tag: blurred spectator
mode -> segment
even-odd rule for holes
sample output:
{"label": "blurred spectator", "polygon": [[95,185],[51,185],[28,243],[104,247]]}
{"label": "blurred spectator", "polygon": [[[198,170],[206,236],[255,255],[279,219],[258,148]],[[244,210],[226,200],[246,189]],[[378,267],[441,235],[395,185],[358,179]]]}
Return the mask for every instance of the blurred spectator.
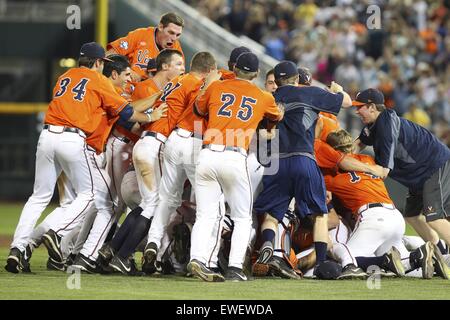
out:
{"label": "blurred spectator", "polygon": [[404,118],[413,122],[425,128],[430,129],[431,121],[430,117],[427,114],[424,110],[420,108],[413,102],[409,107],[409,110],[403,116]]}

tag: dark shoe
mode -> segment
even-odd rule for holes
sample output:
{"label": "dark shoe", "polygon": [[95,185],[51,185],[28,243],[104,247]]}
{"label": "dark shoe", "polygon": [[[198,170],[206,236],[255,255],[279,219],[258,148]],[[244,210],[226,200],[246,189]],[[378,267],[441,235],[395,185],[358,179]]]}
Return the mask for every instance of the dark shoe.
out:
{"label": "dark shoe", "polygon": [[19,273],[20,270],[22,270],[23,253],[17,248],[13,247],[10,251],[9,255],[7,259],[7,263],[5,267],[5,270],[12,273]]}
{"label": "dark shoe", "polygon": [[225,281],[225,278],[219,273],[213,271],[208,268],[201,262],[195,259],[194,259],[187,264],[187,269],[189,273],[200,278],[201,279],[207,282],[221,282]]}
{"label": "dark shoe", "polygon": [[71,253],[66,260],[66,266],[70,266],[73,265],[73,264],[75,260],[77,255],[72,253]]}
{"label": "dark shoe", "polygon": [[133,256],[130,256],[128,260],[129,260],[131,267],[131,273],[128,275],[133,276],[144,276],[145,274],[145,273],[139,270],[137,266],[136,262]]}
{"label": "dark shoe", "polygon": [[65,271],[66,269],[66,264],[53,260],[50,256],[47,261],[47,268],[48,270],[57,271]]}
{"label": "dark shoe", "polygon": [[225,275],[225,279],[228,281],[238,282],[239,281],[246,281],[248,280],[247,276],[243,273],[242,269],[235,267],[228,267],[227,271]]}
{"label": "dark shoe", "polygon": [[110,244],[105,244],[99,249],[98,253],[98,257],[97,262],[98,260],[99,265],[104,266],[108,266],[115,254],[114,250],[108,245]]}
{"label": "dark shoe", "polygon": [[418,252],[417,253],[419,258],[418,259],[420,265],[422,270],[422,277],[425,279],[430,279],[433,277],[434,273],[433,258],[434,252],[434,248],[432,243],[428,241],[423,245],[414,251]]}
{"label": "dark shoe", "polygon": [[25,251],[23,255],[22,267],[22,271],[25,273],[31,273],[30,265],[30,261],[32,254],[33,251],[37,246],[36,247],[33,241],[26,246]]}
{"label": "dark shoe", "polygon": [[259,254],[257,262],[260,263],[264,264],[268,263],[270,259],[273,255],[273,245],[271,241],[268,241],[264,242],[259,252]]}
{"label": "dark shoe", "polygon": [[155,266],[155,265],[158,249],[156,244],[152,242],[151,242],[146,245],[143,255],[142,271],[147,274],[152,274],[156,272],[157,270]]}
{"label": "dark shoe", "polygon": [[345,279],[366,279],[368,275],[362,269],[358,267],[353,264],[347,264],[342,270],[342,274],[337,278],[342,280]]}
{"label": "dark shoe", "polygon": [[191,230],[186,223],[182,223],[177,225],[173,229],[173,239],[174,243],[173,246],[173,250],[176,260],[181,264],[186,264],[189,260],[190,250],[191,242],[190,244]]}
{"label": "dark shoe", "polygon": [[290,279],[300,280],[301,276],[296,273],[292,268],[292,267],[287,264],[283,258],[276,256],[274,256],[269,260],[268,265],[273,275],[281,277],[281,278]]}
{"label": "dark shoe", "polygon": [[75,260],[72,266],[73,268],[77,268],[81,270],[82,271],[93,274],[94,273],[99,273],[99,269],[97,264],[96,261],[90,259],[79,253],[75,259]]}
{"label": "dark shoe", "polygon": [[388,252],[383,255],[384,259],[383,263],[381,267],[382,268],[386,270],[389,270],[393,272],[399,277],[404,277],[405,275],[405,270],[401,260],[400,252],[394,247],[392,247]]}
{"label": "dark shoe", "polygon": [[130,275],[132,271],[132,266],[128,258],[125,259],[120,257],[119,255],[115,255],[112,259],[109,265],[112,268],[117,272],[119,272],[125,275]]}
{"label": "dark shoe", "polygon": [[448,265],[446,263],[444,258],[439,249],[436,245],[432,244],[433,245],[434,253],[432,258],[434,267],[434,270],[438,276],[442,277],[444,279],[449,280],[450,278],[450,269]]}
{"label": "dark shoe", "polygon": [[61,237],[55,232],[52,230],[50,230],[42,236],[42,241],[44,245],[47,249],[48,250],[48,254],[53,260],[61,263],[64,261],[62,253],[60,246],[61,241]]}

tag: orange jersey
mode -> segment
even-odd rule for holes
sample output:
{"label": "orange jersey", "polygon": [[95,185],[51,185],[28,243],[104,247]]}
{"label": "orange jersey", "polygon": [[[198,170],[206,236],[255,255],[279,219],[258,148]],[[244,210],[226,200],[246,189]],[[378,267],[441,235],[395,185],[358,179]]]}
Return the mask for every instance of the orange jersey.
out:
{"label": "orange jersey", "polygon": [[224,69],[219,69],[218,71],[222,74],[221,76],[221,80],[224,80],[235,79],[236,77],[235,73],[232,71]]}
{"label": "orange jersey", "polygon": [[346,155],[332,148],[331,146],[319,139],[315,139],[314,144],[314,150],[316,159],[318,166],[323,170],[328,169],[335,172],[338,168],[339,164]]}
{"label": "orange jersey", "polygon": [[268,92],[262,90],[249,81],[240,79],[229,79],[231,80],[217,81],[213,82],[207,89],[205,93],[198,99],[196,104],[200,113],[209,115],[207,130],[204,137],[204,144],[214,144],[241,147],[247,150],[251,140],[260,121],[265,117],[276,122],[281,117],[281,113],[275,102],[273,95]]}
{"label": "orange jersey", "polygon": [[[139,28],[128,33],[127,36],[120,38],[112,42],[107,45],[107,50],[112,48],[119,54],[126,56],[129,60],[133,70],[143,78],[147,78],[147,66],[149,59],[155,59],[161,50],[156,43],[156,36],[157,28],[153,27],[149,27],[147,28]],[[172,48],[182,52],[181,43],[177,40],[173,45]]]}
{"label": "orange jersey", "polygon": [[321,133],[320,134],[319,139],[325,142],[327,137],[330,132],[336,131],[340,129],[340,126],[336,116],[333,115],[328,113],[322,112],[321,113],[320,111],[317,125],[322,127]]}
{"label": "orange jersey", "polygon": [[[338,198],[346,208],[350,209],[356,215],[357,211],[360,207],[369,203],[386,203],[391,204],[393,203],[389,196],[383,181],[381,178],[367,173],[350,171],[352,172],[340,172],[333,177],[327,174],[324,178],[327,190],[332,192],[334,196]],[[367,155],[355,154],[349,155],[362,162],[369,164],[376,164],[373,158]]]}
{"label": "orange jersey", "polygon": [[199,90],[203,83],[203,81],[189,73],[187,74],[178,76],[166,84],[164,91],[159,100],[155,104],[155,108],[165,102],[168,106],[167,117],[160,119],[145,126],[144,130],[158,132],[168,137],[173,129],[176,127],[178,121],[188,106],[192,105],[198,94]]}
{"label": "orange jersey", "polygon": [[134,90],[131,96],[132,101],[134,101],[149,97],[150,96],[159,91],[159,89],[153,79],[147,79],[136,84],[134,88]]}
{"label": "orange jersey", "polygon": [[107,113],[109,118],[116,116],[129,102],[119,95],[116,91],[110,80],[98,72],[84,67],[71,69],[59,77],[58,81],[53,91],[53,98],[49,105],[44,122],[52,125],[72,127],[81,129],[89,137],[99,125],[105,112]]}
{"label": "orange jersey", "polygon": [[[86,139],[86,143],[90,146],[95,149],[97,154],[104,152],[105,145],[109,136],[113,126],[120,117],[117,115],[113,117],[109,118],[105,112],[102,117],[99,125],[90,136]],[[123,97],[129,101],[129,97],[127,93],[121,88],[115,87],[116,92]]]}

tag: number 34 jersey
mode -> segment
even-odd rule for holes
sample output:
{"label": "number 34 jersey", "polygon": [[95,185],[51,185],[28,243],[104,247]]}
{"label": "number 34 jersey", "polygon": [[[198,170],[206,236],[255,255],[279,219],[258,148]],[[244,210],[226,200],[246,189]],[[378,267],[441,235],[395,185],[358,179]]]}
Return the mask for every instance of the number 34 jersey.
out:
{"label": "number 34 jersey", "polygon": [[112,117],[116,116],[128,103],[126,99],[120,96],[116,91],[110,80],[98,72],[84,67],[80,67],[71,69],[59,77],[58,81],[53,91],[53,98],[49,105],[44,122],[52,125],[72,127],[81,129],[88,137],[96,129],[105,113]]}
{"label": "number 34 jersey", "polygon": [[[327,190],[333,193],[333,197],[337,197],[345,207],[352,210],[353,214],[357,214],[357,211],[360,207],[369,203],[384,203],[391,204],[393,203],[389,196],[382,178],[367,173],[350,171],[352,172],[338,172],[335,176],[329,175],[325,175],[324,178]],[[373,158],[367,155],[357,154],[349,154],[347,155],[367,164],[376,164]]]}

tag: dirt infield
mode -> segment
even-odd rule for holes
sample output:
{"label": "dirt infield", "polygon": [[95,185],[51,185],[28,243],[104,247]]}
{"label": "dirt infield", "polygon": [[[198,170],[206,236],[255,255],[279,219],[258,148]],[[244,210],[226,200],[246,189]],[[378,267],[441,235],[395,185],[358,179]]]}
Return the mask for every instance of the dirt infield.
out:
{"label": "dirt infield", "polygon": [[9,244],[10,246],[12,240],[12,236],[6,235],[0,235],[0,247],[9,247]]}

